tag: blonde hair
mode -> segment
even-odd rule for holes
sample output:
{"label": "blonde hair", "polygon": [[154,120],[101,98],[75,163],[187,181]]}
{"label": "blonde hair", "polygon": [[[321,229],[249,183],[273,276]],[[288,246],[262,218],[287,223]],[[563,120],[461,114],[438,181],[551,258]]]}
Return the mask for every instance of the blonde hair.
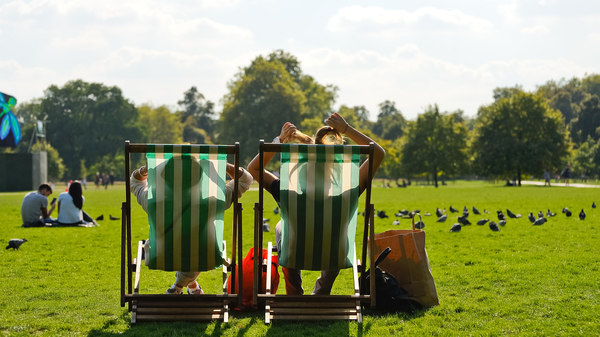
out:
{"label": "blonde hair", "polygon": [[338,132],[333,128],[329,126],[323,126],[315,133],[314,140],[315,144],[319,144],[332,145],[334,144],[339,145],[343,144],[343,139],[339,132]]}
{"label": "blonde hair", "polygon": [[288,142],[292,142],[304,144],[311,144],[338,145],[343,144],[343,139],[341,135],[333,128],[328,126],[323,126],[318,130],[313,137],[308,136],[300,131],[296,130],[296,132],[290,136],[290,138]]}

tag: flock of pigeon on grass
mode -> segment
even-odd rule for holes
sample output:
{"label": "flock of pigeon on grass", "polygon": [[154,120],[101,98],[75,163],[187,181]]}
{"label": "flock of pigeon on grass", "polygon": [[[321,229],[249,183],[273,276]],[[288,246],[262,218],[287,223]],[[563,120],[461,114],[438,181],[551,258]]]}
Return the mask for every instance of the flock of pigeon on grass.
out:
{"label": "flock of pigeon on grass", "polygon": [[[523,216],[520,214],[515,214],[506,208],[506,216],[500,209],[497,212],[498,223],[485,219],[480,219],[475,223],[480,226],[488,224],[489,229],[496,232],[500,231],[500,227],[504,227],[507,222],[507,218],[517,219]],[[531,211],[527,218],[532,224],[537,226],[542,225],[548,221],[547,218],[557,216],[548,209],[546,215],[541,211],[535,216]],[[468,218],[470,213],[465,205],[462,215],[458,217],[458,223],[453,224],[449,231],[452,232],[460,232],[463,226],[472,225]],[[416,215],[420,215],[420,210],[414,210],[409,212],[408,210],[401,210],[394,214],[398,218],[391,224],[396,225],[400,224],[399,218],[411,219]],[[442,223],[449,219],[445,209],[443,210],[437,208],[435,213],[438,218],[436,222]],[[377,217],[382,219],[390,217],[382,210],[376,212]],[[417,229],[422,229],[426,226],[421,218],[414,226]],[[561,210],[567,217],[572,217],[572,212],[566,207]],[[471,211],[476,215],[482,215],[482,212],[473,206]],[[579,214],[580,220],[584,220],[586,216],[583,208]],[[458,210],[451,206],[449,207],[450,213],[458,213]],[[431,214],[425,211],[424,216],[431,216]],[[595,202],[592,202],[592,208],[596,208]],[[491,212],[484,209],[483,214]],[[364,216],[364,212],[361,214]]]}

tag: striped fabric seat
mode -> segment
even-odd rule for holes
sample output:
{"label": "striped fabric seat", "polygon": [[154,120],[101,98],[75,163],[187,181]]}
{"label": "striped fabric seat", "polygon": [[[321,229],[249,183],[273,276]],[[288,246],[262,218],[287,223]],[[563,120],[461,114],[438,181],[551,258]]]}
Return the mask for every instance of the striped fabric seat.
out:
{"label": "striped fabric seat", "polygon": [[223,253],[222,245],[226,199],[225,191],[227,154],[226,146],[209,146],[193,147],[186,145],[149,145],[147,150],[148,172],[148,210],[150,249],[147,259],[149,268],[168,271],[205,271],[214,269],[222,265]]}
{"label": "striped fabric seat", "polygon": [[350,268],[354,259],[354,243],[356,227],[359,191],[359,178],[360,148],[356,146],[330,145],[313,145],[283,144],[281,154],[280,185],[280,199],[282,219],[282,244],[279,262],[284,267],[306,270],[324,270]]}

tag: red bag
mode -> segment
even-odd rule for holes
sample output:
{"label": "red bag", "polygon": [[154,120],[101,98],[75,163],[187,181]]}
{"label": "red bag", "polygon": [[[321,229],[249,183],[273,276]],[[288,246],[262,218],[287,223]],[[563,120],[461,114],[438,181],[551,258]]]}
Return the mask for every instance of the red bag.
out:
{"label": "red bag", "polygon": [[[243,287],[242,294],[244,307],[252,307],[253,297],[254,267],[254,249],[252,247],[242,262],[243,270]],[[274,254],[271,258],[272,262],[271,269],[271,286],[272,288],[271,293],[276,294],[278,287],[280,278],[278,270],[278,256]],[[237,278],[232,291],[231,288],[231,278],[228,278],[227,288],[228,294],[236,294],[238,289]],[[266,282],[267,272],[264,270],[262,279],[263,283],[262,289],[266,289]],[[263,249],[262,259],[266,260],[269,253],[267,249]]]}

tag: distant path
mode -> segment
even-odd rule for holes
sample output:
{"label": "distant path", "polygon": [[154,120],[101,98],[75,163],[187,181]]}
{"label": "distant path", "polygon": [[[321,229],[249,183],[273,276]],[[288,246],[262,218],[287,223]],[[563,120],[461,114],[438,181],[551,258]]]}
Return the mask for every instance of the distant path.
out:
{"label": "distant path", "polygon": [[[569,186],[565,186],[565,183],[556,183],[552,182],[551,185],[553,187],[557,186],[558,187],[568,187],[589,188],[600,188],[600,185],[583,184],[579,183],[570,183]],[[543,186],[545,182],[537,181],[521,181],[522,186],[523,185],[532,185]]]}

